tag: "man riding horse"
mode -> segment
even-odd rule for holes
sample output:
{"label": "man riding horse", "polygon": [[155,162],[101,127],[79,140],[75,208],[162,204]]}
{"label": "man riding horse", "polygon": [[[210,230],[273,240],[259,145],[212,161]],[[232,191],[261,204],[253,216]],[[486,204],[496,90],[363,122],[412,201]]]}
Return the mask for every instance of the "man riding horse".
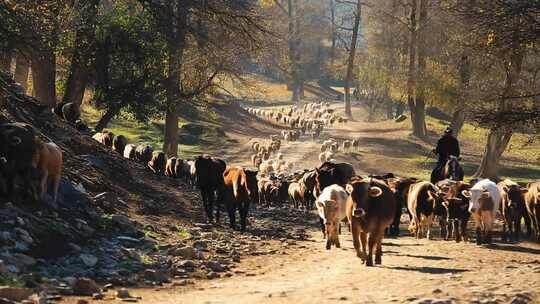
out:
{"label": "man riding horse", "polygon": [[453,135],[453,131],[451,128],[447,128],[444,132],[443,136],[437,141],[437,146],[432,152],[438,155],[438,161],[437,165],[433,171],[431,177],[431,182],[436,183],[444,179],[449,178],[453,180],[463,180],[463,171],[458,161],[460,156],[460,149],[458,140]]}

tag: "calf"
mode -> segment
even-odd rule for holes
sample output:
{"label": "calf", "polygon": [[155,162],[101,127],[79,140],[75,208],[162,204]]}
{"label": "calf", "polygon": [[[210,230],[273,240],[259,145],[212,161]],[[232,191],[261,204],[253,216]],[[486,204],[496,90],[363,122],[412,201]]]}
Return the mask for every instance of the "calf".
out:
{"label": "calf", "polygon": [[334,245],[338,248],[340,248],[339,236],[338,235],[340,225],[340,221],[346,219],[346,206],[348,195],[346,191],[340,185],[332,185],[323,189],[321,194],[316,201],[316,205],[320,219],[323,236],[327,238],[326,247],[327,250],[331,249],[331,246]]}
{"label": "calf", "polygon": [[155,174],[159,175],[163,175],[165,171],[166,162],[166,158],[164,153],[160,151],[156,151],[154,152],[153,152],[151,160],[147,163],[148,168]]}
{"label": "calf", "polygon": [[460,242],[462,238],[467,242],[467,224],[471,214],[468,210],[469,204],[469,198],[462,194],[470,189],[471,185],[459,181],[450,184],[444,197],[443,205],[446,210],[447,216],[447,220],[449,224],[448,231],[445,240],[449,240],[453,232],[456,242]]}
{"label": "calf", "polygon": [[524,196],[527,192],[527,188],[522,188],[516,183],[507,179],[500,182],[497,185],[501,194],[501,212],[504,218],[503,231],[503,239],[507,238],[519,241],[521,230],[521,218],[524,216],[529,235],[531,234],[531,230],[529,217],[527,215],[527,211]]}
{"label": "calf", "polygon": [[63,159],[62,150],[55,144],[51,142],[40,145],[33,158],[32,164],[39,172],[40,176],[41,198],[44,199],[47,192],[48,184],[51,183],[53,187],[53,191],[52,196],[53,200],[53,204],[56,203],[62,170]]}
{"label": "calf", "polygon": [[176,171],[176,167],[177,159],[178,158],[172,157],[168,159],[165,166],[165,175],[169,177],[176,178],[177,176]]}
{"label": "calf", "polygon": [[393,222],[396,205],[395,197],[392,192],[384,182],[376,179],[358,179],[347,185],[347,191],[350,195],[347,201],[346,213],[350,224],[352,233],[354,246],[357,254],[367,266],[373,266],[373,254],[375,251],[375,264],[382,264],[382,243],[385,229]]}
{"label": "calf", "polygon": [[241,231],[245,231],[250,202],[252,201],[253,184],[257,183],[256,177],[257,171],[247,171],[241,168],[228,168],[223,174],[224,187],[222,189],[222,197],[224,200],[229,216],[231,228],[236,229],[236,224],[235,217],[237,208],[241,216],[240,217]]}
{"label": "calf", "polygon": [[293,182],[289,184],[288,191],[289,198],[294,207],[294,208],[298,209],[301,202],[303,206],[303,193],[301,184],[297,182]]}
{"label": "calf", "polygon": [[128,141],[126,137],[122,135],[117,135],[119,136],[114,137],[112,145],[113,150],[122,155],[124,154],[124,151]]}
{"label": "calf", "polygon": [[430,231],[436,205],[439,198],[438,192],[434,185],[427,181],[423,181],[412,185],[410,188],[408,198],[408,209],[412,216],[412,218],[409,229],[415,235],[418,240],[421,236],[423,230],[425,230],[427,239],[431,238]]}
{"label": "calf", "polygon": [[129,144],[125,146],[123,154],[124,158],[131,159],[136,159],[136,145],[132,144]]}
{"label": "calf", "polygon": [[536,240],[540,243],[540,182],[536,182],[528,185],[528,191],[525,197],[525,201],[527,209],[533,228]]}
{"label": "calf", "polygon": [[475,222],[476,230],[476,243],[479,245],[483,243],[491,244],[492,240],[492,233],[495,216],[495,212],[499,210],[499,206],[501,202],[501,195],[497,186],[495,183],[488,179],[485,179],[478,182],[469,190],[462,191],[464,196],[470,199],[469,206],[469,210]]}
{"label": "calf", "polygon": [[135,154],[136,160],[144,164],[146,164],[152,159],[153,153],[153,149],[151,146],[142,144],[136,147]]}
{"label": "calf", "polygon": [[[221,189],[224,185],[223,174],[225,172],[226,166],[224,161],[206,156],[200,156],[195,159],[194,165],[195,169],[196,181],[197,186],[200,190],[207,218],[209,222],[213,222],[213,211],[215,195],[215,192]],[[220,209],[218,205],[216,216],[216,222],[219,222],[219,213]]]}

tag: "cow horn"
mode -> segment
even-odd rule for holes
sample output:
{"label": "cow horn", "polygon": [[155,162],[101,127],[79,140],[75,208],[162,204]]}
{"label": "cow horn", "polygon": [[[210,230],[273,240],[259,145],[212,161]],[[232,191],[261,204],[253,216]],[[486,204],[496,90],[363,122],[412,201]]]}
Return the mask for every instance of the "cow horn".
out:
{"label": "cow horn", "polygon": [[11,142],[11,145],[15,146],[19,145],[22,141],[20,137],[16,136],[13,136],[11,139],[10,144]]}
{"label": "cow horn", "polygon": [[468,190],[463,190],[462,193],[463,196],[467,198],[470,198],[471,196],[471,192]]}
{"label": "cow horn", "polygon": [[376,186],[374,186],[369,188],[369,196],[374,198],[377,197],[381,196],[383,192],[381,188]]}
{"label": "cow horn", "polygon": [[354,188],[351,184],[347,184],[346,186],[346,190],[349,194],[353,194],[352,193],[354,189]]}
{"label": "cow horn", "polygon": [[0,164],[6,164],[7,163],[7,159],[4,157],[0,157]]}

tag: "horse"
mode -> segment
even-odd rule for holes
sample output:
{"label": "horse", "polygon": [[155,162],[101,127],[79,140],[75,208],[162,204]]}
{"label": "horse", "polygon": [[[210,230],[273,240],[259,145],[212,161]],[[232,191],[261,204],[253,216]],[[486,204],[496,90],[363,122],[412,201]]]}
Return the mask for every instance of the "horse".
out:
{"label": "horse", "polygon": [[437,165],[432,174],[431,182],[435,184],[442,180],[448,179],[456,181],[463,181],[464,175],[463,167],[459,164],[460,158],[450,155],[443,166]]}

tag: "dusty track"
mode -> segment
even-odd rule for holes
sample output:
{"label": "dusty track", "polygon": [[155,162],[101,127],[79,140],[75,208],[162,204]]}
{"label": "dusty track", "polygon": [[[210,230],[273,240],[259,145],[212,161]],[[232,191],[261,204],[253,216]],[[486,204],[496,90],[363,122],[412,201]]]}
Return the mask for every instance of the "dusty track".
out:
{"label": "dusty track", "polygon": [[320,233],[313,233],[313,241],[301,242],[291,246],[289,255],[248,259],[236,270],[238,274],[231,278],[197,283],[196,288],[149,290],[133,290],[133,295],[142,296],[142,303],[304,303],[384,303],[421,302],[428,299],[448,300],[457,303],[507,303],[518,299],[526,301],[518,303],[539,303],[540,269],[540,247],[532,244],[500,244],[489,246],[477,246],[471,243],[457,243],[438,240],[418,240],[408,237],[384,240],[383,266],[367,268],[354,255],[350,234],[344,233],[341,238],[344,245],[342,249],[325,250]]}

